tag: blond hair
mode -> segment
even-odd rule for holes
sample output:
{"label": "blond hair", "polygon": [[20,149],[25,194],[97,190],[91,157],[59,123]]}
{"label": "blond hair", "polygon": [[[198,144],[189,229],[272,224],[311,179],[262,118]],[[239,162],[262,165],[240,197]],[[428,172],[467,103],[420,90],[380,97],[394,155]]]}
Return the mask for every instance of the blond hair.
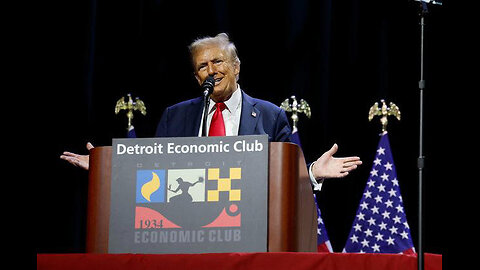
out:
{"label": "blond hair", "polygon": [[197,39],[189,45],[189,49],[193,65],[193,58],[197,51],[202,48],[206,46],[212,45],[216,45],[220,47],[226,51],[230,61],[231,59],[234,64],[240,64],[240,60],[238,56],[236,47],[233,42],[230,41],[228,35],[225,33],[221,33],[213,37],[205,37]]}

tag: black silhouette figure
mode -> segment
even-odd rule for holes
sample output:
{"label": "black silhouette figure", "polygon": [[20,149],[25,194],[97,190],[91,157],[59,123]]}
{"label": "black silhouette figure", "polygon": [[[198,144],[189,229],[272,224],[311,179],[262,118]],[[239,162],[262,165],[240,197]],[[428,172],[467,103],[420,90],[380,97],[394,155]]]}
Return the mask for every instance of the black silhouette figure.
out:
{"label": "black silhouette figure", "polygon": [[189,189],[198,183],[200,183],[204,181],[204,177],[199,177],[199,179],[195,182],[193,184],[189,182],[185,181],[181,178],[177,178],[176,180],[178,184],[178,186],[175,190],[171,189],[171,185],[169,185],[167,189],[172,192],[177,193],[180,189],[181,193],[177,195],[170,198],[170,202],[173,203],[191,203],[193,200],[192,196],[188,193]]}

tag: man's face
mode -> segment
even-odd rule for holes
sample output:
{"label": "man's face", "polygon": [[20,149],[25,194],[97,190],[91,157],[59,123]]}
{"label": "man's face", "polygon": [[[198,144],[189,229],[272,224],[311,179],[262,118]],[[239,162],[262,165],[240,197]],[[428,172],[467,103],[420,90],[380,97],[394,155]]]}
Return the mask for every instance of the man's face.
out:
{"label": "man's face", "polygon": [[193,60],[195,71],[195,76],[199,84],[201,85],[209,75],[213,76],[215,80],[214,90],[211,97],[215,102],[222,102],[229,99],[237,87],[236,81],[236,77],[239,73],[240,69],[239,64],[234,64],[233,59],[230,59],[226,51],[219,46],[214,44],[208,45],[201,48],[193,55]]}

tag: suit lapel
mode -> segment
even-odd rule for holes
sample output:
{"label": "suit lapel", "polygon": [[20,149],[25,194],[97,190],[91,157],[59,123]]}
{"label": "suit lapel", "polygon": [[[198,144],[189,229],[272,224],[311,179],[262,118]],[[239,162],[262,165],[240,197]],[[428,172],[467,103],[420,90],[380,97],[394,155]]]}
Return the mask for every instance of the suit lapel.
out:
{"label": "suit lapel", "polygon": [[202,116],[203,103],[203,99],[204,98],[200,97],[199,98],[192,100],[192,101],[186,112],[184,127],[185,127],[185,135],[187,136],[194,137],[198,136],[198,133],[200,128],[200,124]]}
{"label": "suit lapel", "polygon": [[255,107],[256,103],[255,100],[242,91],[242,108],[240,124],[239,129],[239,135],[247,135],[258,134],[254,131],[256,131],[257,124],[260,117],[260,111]]}
{"label": "suit lapel", "polygon": [[[249,96],[244,92],[242,90],[242,107],[240,123],[238,135],[245,135],[260,134],[257,130],[257,125],[260,118],[261,111],[255,108],[256,102],[253,98]],[[194,137],[198,136],[198,134],[200,127],[203,110],[203,97],[198,98],[193,100],[192,101],[186,112],[184,127],[185,129],[185,136],[190,136]]]}

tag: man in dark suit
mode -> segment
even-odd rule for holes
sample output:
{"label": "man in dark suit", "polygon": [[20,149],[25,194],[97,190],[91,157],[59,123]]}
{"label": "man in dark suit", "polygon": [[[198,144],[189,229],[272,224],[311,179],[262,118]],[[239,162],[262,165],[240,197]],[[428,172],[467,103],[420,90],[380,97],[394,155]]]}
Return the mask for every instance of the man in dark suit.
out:
{"label": "man in dark suit", "polygon": [[[225,136],[238,135],[269,134],[269,141],[290,141],[291,130],[286,116],[282,109],[272,103],[250,97],[241,89],[237,82],[239,77],[240,63],[235,46],[224,32],[214,37],[206,37],[195,41],[189,46],[195,78],[201,86],[209,75],[215,80],[214,88],[210,97],[212,101],[208,110],[207,122],[207,130],[211,125],[211,120],[215,113],[218,104],[224,106],[221,115],[225,127],[220,134]],[[157,128],[156,136],[162,137],[200,136],[203,119],[203,97],[198,98],[179,103],[166,109]]]}
{"label": "man in dark suit", "polygon": [[[214,78],[214,89],[210,96],[211,100],[207,113],[207,127],[209,136],[228,136],[262,134],[268,134],[269,141],[290,142],[291,130],[285,112],[277,106],[269,102],[248,96],[237,83],[240,71],[240,63],[235,46],[229,39],[227,34],[221,33],[214,37],[207,37],[196,40],[189,46],[195,78],[201,86],[209,76]],[[201,136],[202,132],[201,128],[203,124],[203,96],[195,99],[181,102],[166,109],[157,127],[156,137],[176,137]],[[336,144],[308,167],[310,176],[315,189],[319,190],[323,179],[344,177],[362,163],[358,157],[337,158],[333,157],[338,148]],[[88,155],[79,155],[65,151],[61,158],[77,166],[88,169]],[[94,147],[89,143],[86,149],[90,149]]]}
{"label": "man in dark suit", "polygon": [[[241,90],[238,90],[241,97],[242,104],[241,105],[240,120],[237,135],[244,135],[267,134],[269,137],[269,141],[286,142],[290,141],[291,130],[286,116],[283,110],[277,106],[269,102],[251,97]],[[202,117],[204,105],[203,96],[198,98],[182,102],[167,108],[164,112],[156,131],[156,137],[186,137],[198,136],[201,128]],[[235,135],[233,133],[225,135]]]}

